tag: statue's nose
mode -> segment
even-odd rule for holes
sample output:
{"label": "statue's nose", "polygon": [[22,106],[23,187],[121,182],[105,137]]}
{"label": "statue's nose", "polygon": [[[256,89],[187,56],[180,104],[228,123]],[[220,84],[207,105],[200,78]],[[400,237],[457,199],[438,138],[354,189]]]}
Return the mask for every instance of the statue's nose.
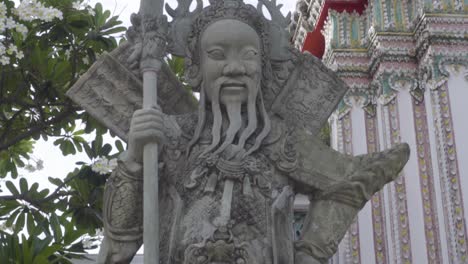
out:
{"label": "statue's nose", "polygon": [[242,63],[238,60],[234,60],[225,65],[225,66],[223,70],[223,74],[227,76],[231,76],[242,75],[246,74],[246,70],[244,64]]}

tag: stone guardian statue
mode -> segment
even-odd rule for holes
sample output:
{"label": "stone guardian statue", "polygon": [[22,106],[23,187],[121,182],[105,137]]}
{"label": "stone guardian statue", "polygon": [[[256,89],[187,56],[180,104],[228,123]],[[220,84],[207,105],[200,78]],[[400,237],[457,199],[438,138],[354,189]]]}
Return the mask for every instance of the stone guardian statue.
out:
{"label": "stone guardian statue", "polygon": [[[338,245],[357,214],[374,193],[396,178],[409,158],[409,148],[405,143],[383,152],[353,157],[332,150],[317,138],[318,132],[347,90],[346,85],[311,54],[302,54],[289,47],[287,30],[289,19],[281,14],[275,0],[260,0],[257,7],[235,0],[211,0],[209,6],[202,8],[202,0],[193,12],[189,10],[192,0],[179,0],[178,9],[165,6],[173,18],[168,27],[168,50],[171,55],[185,57],[185,82],[201,95],[198,104],[194,102],[183,86],[164,64],[159,82],[161,108],[141,109],[141,78],[137,62],[141,53],[141,33],[138,29],[141,19],[136,15],[132,16],[133,27],[127,32],[129,41],[97,62],[69,92],[69,96],[128,143],[128,150],[121,155],[118,166],[106,184],[104,213],[105,237],[100,254],[100,263],[129,263],[142,243],[143,230],[142,226],[143,208],[142,147],[148,142],[157,142],[160,147],[159,163],[160,264],[301,264],[324,263],[336,252]],[[294,196],[305,193],[311,200],[301,237],[295,241],[292,228]],[[269,12],[271,21],[261,13],[264,5]]]}

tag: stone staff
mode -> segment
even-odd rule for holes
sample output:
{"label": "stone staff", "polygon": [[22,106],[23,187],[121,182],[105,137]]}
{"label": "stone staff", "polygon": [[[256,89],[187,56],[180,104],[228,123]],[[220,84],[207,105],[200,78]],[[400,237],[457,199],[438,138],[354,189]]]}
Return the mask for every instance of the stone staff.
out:
{"label": "stone staff", "polygon": [[[168,28],[167,17],[163,15],[164,0],[141,0],[139,14],[142,20],[142,34],[143,36],[140,66],[143,76],[143,108],[149,109],[154,108],[158,108],[157,101],[157,78],[162,66],[162,60],[165,54],[167,32]],[[143,238],[144,248],[144,264],[155,264],[159,263],[159,210],[158,187],[158,143],[149,143],[144,147],[143,162],[143,192],[143,209],[144,215],[143,226],[144,234]]]}

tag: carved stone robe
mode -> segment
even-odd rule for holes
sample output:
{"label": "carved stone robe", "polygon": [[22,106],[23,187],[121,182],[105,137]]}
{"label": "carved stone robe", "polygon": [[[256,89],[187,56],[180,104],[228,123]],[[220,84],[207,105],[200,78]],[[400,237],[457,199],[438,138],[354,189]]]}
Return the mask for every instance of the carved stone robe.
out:
{"label": "carved stone robe", "polygon": [[[406,144],[379,154],[354,157],[343,155],[329,148],[304,130],[289,127],[276,116],[271,116],[272,130],[258,150],[242,161],[233,162],[220,157],[200,157],[200,153],[211,143],[208,127],[188,156],[186,150],[196,124],[196,114],[174,117],[170,128],[173,132],[161,151],[160,170],[160,241],[161,263],[188,264],[231,263],[266,264],[294,264],[296,252],[302,252],[313,257],[319,263],[323,263],[331,257],[355,216],[369,198],[385,184],[395,178],[407,160],[409,153]],[[105,198],[105,234],[115,242],[142,244],[142,175],[140,166],[129,167],[121,162],[107,184]],[[307,194],[312,199],[301,239],[295,242],[292,227],[294,195],[298,193]],[[227,209],[229,218],[225,225],[219,225],[219,218]],[[231,189],[227,187],[226,181],[232,182]]]}

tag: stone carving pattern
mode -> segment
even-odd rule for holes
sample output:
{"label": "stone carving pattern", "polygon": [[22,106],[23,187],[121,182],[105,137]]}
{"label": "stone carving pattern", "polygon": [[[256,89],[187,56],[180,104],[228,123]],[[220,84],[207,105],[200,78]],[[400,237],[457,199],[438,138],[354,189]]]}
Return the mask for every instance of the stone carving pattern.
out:
{"label": "stone carving pattern", "polygon": [[439,230],[438,232],[437,206],[435,200],[434,175],[431,163],[432,161],[430,150],[428,131],[427,116],[424,101],[419,101],[415,98],[412,99],[417,147],[417,155],[419,170],[421,193],[423,204],[424,223],[425,231],[428,262],[436,264],[438,263],[442,263]]}
{"label": "stone carving pattern", "polygon": [[[349,241],[350,253],[350,257],[351,263],[361,263],[360,250],[360,243],[359,232],[358,217],[357,215],[349,230],[349,235],[348,237]],[[341,122],[343,123],[342,128],[343,137],[344,143],[344,153],[348,155],[353,155],[353,146],[352,141],[353,137],[352,133],[351,114],[349,113],[343,117]]]}
{"label": "stone carving pattern", "polygon": [[439,166],[441,174],[441,184],[443,188],[444,212],[447,219],[446,223],[448,234],[448,246],[450,261],[453,263],[461,262],[462,263],[468,261],[468,250],[466,224],[464,218],[464,208],[461,191],[460,176],[458,168],[457,156],[450,105],[450,101],[448,93],[448,84],[445,82],[439,89],[431,91],[431,97],[434,115],[434,121],[436,129],[437,147]]}
{"label": "stone carving pattern", "polygon": [[[371,200],[371,204],[373,227],[374,246],[375,254],[375,259],[377,264],[386,264],[388,259],[388,249],[386,241],[385,209],[384,204],[384,193],[385,192],[381,191],[375,194],[374,194]],[[373,153],[379,151],[378,137],[378,133],[376,124],[377,120],[377,117],[368,113],[365,114],[366,133],[367,147],[368,153]]]}
{"label": "stone carving pattern", "polygon": [[118,136],[125,140],[129,129],[129,122],[134,111],[141,108],[142,100],[141,82],[109,55],[105,54],[102,60],[93,65],[90,69],[67,93],[73,100],[84,108],[89,113],[100,121]]}
{"label": "stone carving pattern", "polygon": [[[307,53],[303,55],[303,62],[298,62],[304,65],[297,68],[300,69],[293,72],[288,83],[273,104],[272,110],[284,118],[287,122],[304,124],[309,132],[315,135],[325,123],[335,107],[329,107],[337,105],[346,91],[346,86],[341,80],[335,79],[331,79],[327,73],[331,74],[331,70],[322,65],[313,55]],[[327,83],[329,88],[325,93],[321,87],[316,85],[319,83]]]}
{"label": "stone carving pattern", "polygon": [[[94,64],[86,74],[82,76],[79,80],[66,94],[80,105],[91,115],[103,124],[108,127],[111,131],[124,140],[126,140],[131,118],[135,110],[142,108],[142,87],[141,76],[130,70],[132,65],[125,60],[131,51],[129,43],[125,43],[111,53],[103,55],[99,61]],[[196,109],[196,103],[192,97],[183,86],[176,78],[167,65],[163,63],[158,80],[158,103],[164,112],[170,114],[180,114],[190,112]]]}
{"label": "stone carving pattern", "polygon": [[[408,221],[408,213],[406,197],[406,187],[403,172],[400,176],[395,180],[392,187],[392,192],[390,196],[392,200],[392,207],[391,212],[393,212],[393,227],[394,237],[398,238],[393,242],[399,259],[397,263],[401,263],[408,264],[412,262],[412,253],[410,241],[410,234]],[[400,138],[399,117],[397,101],[395,98],[383,108],[387,119],[386,130],[388,140],[387,142],[389,148],[400,142]]]}
{"label": "stone carving pattern", "polygon": [[441,263],[440,241],[439,232],[434,226],[437,226],[437,206],[435,200],[435,193],[430,151],[427,122],[425,106],[424,105],[424,92],[419,88],[415,70],[410,70],[405,73],[398,72],[390,75],[389,80],[390,87],[396,91],[407,91],[412,95],[412,99],[414,119],[414,125],[416,138],[418,161],[421,195],[423,203],[424,225],[426,240],[426,246],[429,263]]}

